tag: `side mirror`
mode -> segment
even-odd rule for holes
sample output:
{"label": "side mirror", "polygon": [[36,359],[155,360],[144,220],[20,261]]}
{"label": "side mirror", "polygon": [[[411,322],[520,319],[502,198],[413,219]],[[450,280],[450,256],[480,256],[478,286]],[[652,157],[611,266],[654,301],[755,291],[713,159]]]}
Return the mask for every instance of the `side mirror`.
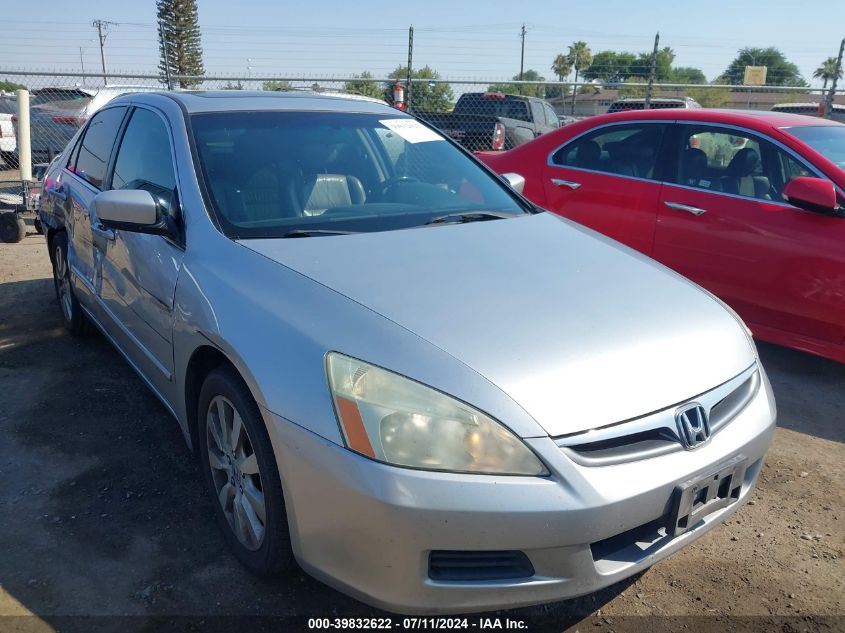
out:
{"label": "side mirror", "polygon": [[796,177],[789,181],[784,189],[783,196],[791,204],[799,208],[815,212],[831,215],[841,215],[841,209],[838,204],[836,191],[833,183],[825,179],[806,177]]}
{"label": "side mirror", "polygon": [[521,174],[511,172],[503,174],[501,176],[509,186],[517,192],[521,194],[523,192],[525,184],[525,179]]}
{"label": "side mirror", "polygon": [[170,233],[167,224],[163,221],[159,206],[150,192],[142,190],[127,189],[104,191],[98,194],[93,201],[95,212],[98,219],[104,227],[135,232],[162,234]]}

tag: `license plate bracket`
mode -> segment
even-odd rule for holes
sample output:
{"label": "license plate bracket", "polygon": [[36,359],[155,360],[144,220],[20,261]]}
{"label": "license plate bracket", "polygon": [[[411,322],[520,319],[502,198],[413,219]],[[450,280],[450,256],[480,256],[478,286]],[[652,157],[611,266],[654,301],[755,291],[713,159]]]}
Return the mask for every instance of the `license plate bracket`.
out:
{"label": "license plate bracket", "polygon": [[747,465],[747,458],[743,455],[739,455],[717,466],[705,475],[697,475],[675,487],[669,521],[667,528],[673,538],[686,532],[704,517],[736,502],[740,495]]}

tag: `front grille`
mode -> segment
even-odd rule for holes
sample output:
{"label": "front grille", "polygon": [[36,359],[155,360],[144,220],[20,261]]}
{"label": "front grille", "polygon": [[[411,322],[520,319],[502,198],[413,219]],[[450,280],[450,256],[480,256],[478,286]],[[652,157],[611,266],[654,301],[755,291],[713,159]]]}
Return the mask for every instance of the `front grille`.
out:
{"label": "front grille", "polygon": [[[574,462],[587,466],[604,466],[650,458],[684,449],[675,420],[677,405],[649,415],[596,429],[555,438],[555,442]],[[708,411],[711,433],[714,434],[723,428],[743,410],[754,396],[760,385],[760,375],[755,365],[736,377],[711,391],[690,399],[699,402]]]}
{"label": "front grille", "polygon": [[526,578],[533,576],[535,572],[533,566],[527,556],[522,551],[453,551],[442,550],[429,552],[429,576],[432,580],[441,581],[474,581],[507,580]]}

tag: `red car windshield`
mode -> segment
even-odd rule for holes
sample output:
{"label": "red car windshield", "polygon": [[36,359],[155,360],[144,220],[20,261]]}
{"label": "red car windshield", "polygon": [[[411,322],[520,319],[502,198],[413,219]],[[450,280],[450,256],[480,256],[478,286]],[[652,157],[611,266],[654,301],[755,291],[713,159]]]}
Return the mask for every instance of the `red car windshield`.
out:
{"label": "red car windshield", "polygon": [[820,125],[818,126],[804,126],[785,128],[786,132],[797,138],[835,164],[841,169],[845,170],[845,125]]}

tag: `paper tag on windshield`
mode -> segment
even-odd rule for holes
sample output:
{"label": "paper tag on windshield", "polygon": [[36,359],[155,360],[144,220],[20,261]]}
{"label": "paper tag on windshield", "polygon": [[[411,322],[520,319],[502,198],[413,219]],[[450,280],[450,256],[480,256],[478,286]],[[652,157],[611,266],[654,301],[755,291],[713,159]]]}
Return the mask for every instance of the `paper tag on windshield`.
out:
{"label": "paper tag on windshield", "polygon": [[443,141],[444,139],[434,131],[414,119],[408,118],[380,120],[380,123],[410,143],[416,143],[432,141]]}

